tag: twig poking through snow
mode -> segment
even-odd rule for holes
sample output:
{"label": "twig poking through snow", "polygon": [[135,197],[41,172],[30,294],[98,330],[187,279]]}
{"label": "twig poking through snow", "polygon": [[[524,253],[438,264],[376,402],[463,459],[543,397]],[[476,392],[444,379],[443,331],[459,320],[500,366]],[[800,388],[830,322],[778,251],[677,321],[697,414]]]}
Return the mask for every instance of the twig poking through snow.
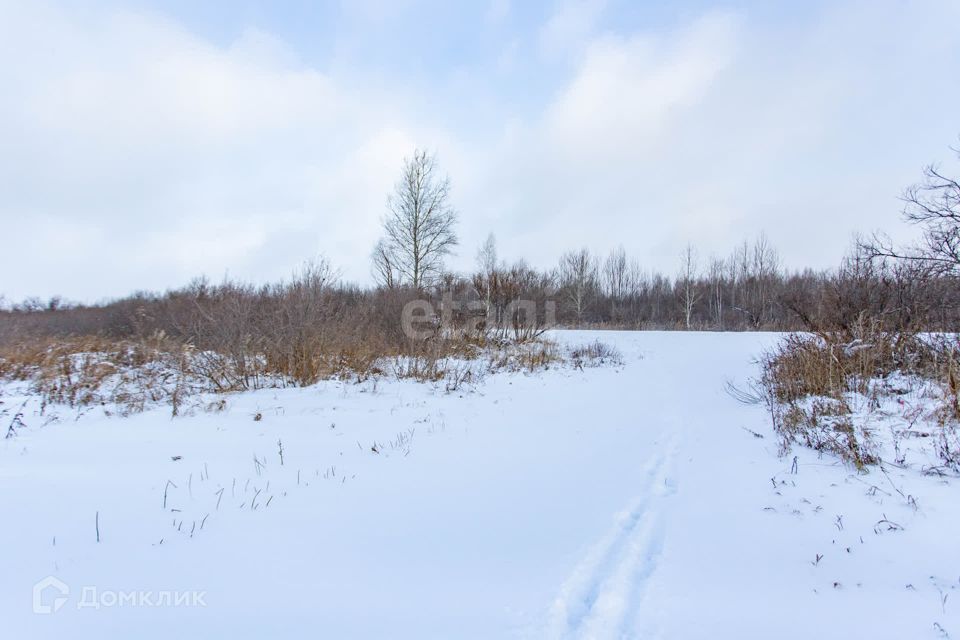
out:
{"label": "twig poking through snow", "polygon": [[903,531],[904,529],[901,525],[886,518],[885,513],[883,518],[877,522],[874,528],[875,533],[879,533],[881,529],[881,525],[886,525],[887,531]]}
{"label": "twig poking through snow", "polygon": [[25,400],[14,415],[8,428],[5,439],[9,439],[13,437],[17,434],[17,430],[25,426],[23,419],[23,411],[28,401]]}
{"label": "twig poking through snow", "polygon": [[164,490],[163,507],[165,510],[167,507],[168,488],[171,486],[176,489],[178,487],[172,481],[168,480]]}

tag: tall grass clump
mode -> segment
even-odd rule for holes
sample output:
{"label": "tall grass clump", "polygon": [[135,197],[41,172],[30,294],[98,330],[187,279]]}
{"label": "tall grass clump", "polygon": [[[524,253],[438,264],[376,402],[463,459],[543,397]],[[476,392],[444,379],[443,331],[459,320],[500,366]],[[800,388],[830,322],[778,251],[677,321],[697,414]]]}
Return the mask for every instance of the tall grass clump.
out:
{"label": "tall grass clump", "polygon": [[[531,313],[503,313],[499,319],[449,302],[454,294],[470,301],[469,291],[451,291],[449,284],[431,292],[403,287],[369,290],[341,284],[327,262],[310,263],[285,282],[260,286],[228,281],[216,286],[200,279],[187,287],[156,296],[139,295],[102,308],[55,308],[17,309],[0,312],[0,379],[28,381],[30,390],[41,397],[44,405],[101,406],[126,415],[156,403],[169,403],[177,415],[187,398],[203,393],[224,393],[269,387],[304,386],[332,378],[363,380],[386,374],[456,388],[494,370],[541,370],[561,358],[556,346],[542,338],[546,325],[543,306]],[[416,333],[403,329],[404,306],[413,301],[429,301],[436,314],[419,318]]]}
{"label": "tall grass clump", "polygon": [[863,415],[879,407],[886,397],[902,394],[921,385],[935,390],[931,408],[924,417],[934,423],[937,429],[938,452],[943,461],[953,467],[957,461],[956,425],[960,419],[958,363],[960,344],[954,335],[926,335],[905,329],[887,330],[879,321],[862,318],[841,330],[789,334],[761,358],[761,388],[784,454],[794,443],[836,455],[859,468],[880,462],[879,449]]}

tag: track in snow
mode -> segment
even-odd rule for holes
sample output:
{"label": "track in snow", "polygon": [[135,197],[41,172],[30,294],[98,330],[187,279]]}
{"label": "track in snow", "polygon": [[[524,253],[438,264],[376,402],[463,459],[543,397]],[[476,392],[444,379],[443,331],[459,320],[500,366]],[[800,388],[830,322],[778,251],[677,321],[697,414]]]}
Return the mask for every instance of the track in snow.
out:
{"label": "track in snow", "polygon": [[638,497],[625,509],[617,514],[609,531],[589,549],[562,586],[550,610],[548,624],[549,638],[597,639],[633,637],[635,625],[644,623],[642,605],[645,584],[656,568],[663,542],[662,501],[676,490],[671,474],[676,447],[671,443],[665,447],[665,452],[655,456],[648,462]]}

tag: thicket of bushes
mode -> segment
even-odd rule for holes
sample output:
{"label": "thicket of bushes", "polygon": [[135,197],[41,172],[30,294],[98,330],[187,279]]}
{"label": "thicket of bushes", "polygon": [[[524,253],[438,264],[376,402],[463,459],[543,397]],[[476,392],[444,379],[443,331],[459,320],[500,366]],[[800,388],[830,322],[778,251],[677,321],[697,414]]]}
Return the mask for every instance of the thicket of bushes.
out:
{"label": "thicket of bushes", "polygon": [[[797,297],[792,305],[812,333],[789,335],[762,359],[761,388],[784,451],[795,442],[837,455],[861,468],[881,461],[875,435],[868,424],[873,413],[891,421],[894,463],[898,462],[901,437],[932,437],[933,449],[940,460],[930,469],[960,472],[960,337],[957,333],[957,283],[960,276],[960,183],[930,165],[922,181],[904,193],[904,218],[923,229],[922,242],[915,247],[897,248],[882,237],[860,243],[854,258],[845,262],[836,282],[821,299]],[[920,391],[920,400],[908,409],[901,396]],[[892,412],[881,408],[890,398],[900,396]],[[916,422],[924,426],[920,433],[911,429]]]}
{"label": "thicket of bushes", "polygon": [[[952,274],[929,274],[921,264],[878,258],[861,249],[853,252],[836,271],[784,273],[778,266],[769,246],[761,242],[752,251],[744,245],[733,258],[689,279],[644,273],[616,250],[605,263],[579,251],[575,269],[535,270],[521,261],[511,266],[501,264],[464,276],[446,274],[427,288],[396,287],[363,288],[337,281],[328,264],[310,266],[288,283],[258,286],[233,282],[214,284],[201,280],[166,294],[140,293],[101,305],[71,305],[58,300],[30,300],[0,309],[0,345],[29,335],[95,335],[115,337],[145,336],[157,331],[216,347],[240,334],[256,335],[260,342],[304,346],[303,326],[323,326],[323,333],[309,337],[324,344],[331,338],[377,343],[375,351],[408,349],[399,319],[405,303],[415,299],[428,299],[450,322],[476,325],[478,335],[506,338],[531,337],[552,321],[563,327],[723,330],[774,330],[778,331],[848,329],[865,314],[892,328],[922,327],[926,330],[960,331],[960,281]],[[532,301],[536,316],[533,322],[515,302]],[[219,315],[216,328],[205,321]],[[309,379],[310,370],[296,374]],[[767,252],[767,258],[749,258]]]}
{"label": "thicket of bushes", "polygon": [[[878,321],[865,319],[843,330],[790,334],[762,358],[761,384],[775,429],[781,440],[781,451],[786,452],[793,443],[836,455],[860,468],[880,461],[875,435],[867,426],[867,415],[880,408],[886,400],[900,398],[919,389],[928,391],[912,419],[932,428],[933,445],[943,467],[960,472],[960,443],[957,436],[960,413],[960,341],[956,335],[943,334],[933,335],[900,330],[887,330]],[[910,426],[901,414],[893,434],[895,441]]]}
{"label": "thicket of bushes", "polygon": [[[541,368],[565,356],[578,366],[583,359],[615,361],[601,346],[588,345],[575,353],[562,354],[538,338],[552,321],[568,326],[684,328],[690,310],[693,328],[704,326],[729,329],[765,328],[815,330],[815,337],[792,336],[768,359],[764,380],[783,409],[774,411],[776,426],[786,439],[840,452],[859,462],[871,462],[853,443],[841,446],[833,435],[800,429],[814,419],[797,413],[804,397],[835,398],[838,403],[814,407],[818,416],[842,410],[842,394],[867,374],[863,369],[851,373],[841,347],[857,340],[873,345],[851,362],[861,362],[867,354],[881,362],[873,373],[886,376],[899,362],[889,354],[903,353],[904,346],[889,343],[894,339],[917,345],[916,330],[957,328],[956,280],[948,274],[928,275],[914,265],[857,253],[835,273],[781,275],[777,269],[727,280],[643,280],[640,285],[621,282],[614,295],[595,282],[585,289],[554,272],[539,272],[522,264],[492,266],[468,277],[446,275],[428,288],[394,287],[364,289],[340,282],[331,266],[323,261],[308,265],[287,282],[261,286],[232,282],[213,284],[201,280],[166,294],[140,294],[99,306],[27,303],[0,311],[0,376],[32,380],[47,402],[85,405],[110,402],[135,410],[152,401],[169,401],[176,412],[183,399],[202,389],[222,392],[282,384],[307,385],[325,378],[351,376],[361,379],[382,373],[435,381],[449,377],[454,385],[476,378],[478,370],[461,362],[482,359],[488,368]],[[435,315],[418,322],[419,337],[404,332],[403,308],[413,300],[426,300]],[[654,313],[675,315],[664,325],[651,321]],[[589,266],[587,256],[580,255],[574,266]]]}
{"label": "thicket of bushes", "polygon": [[[545,303],[528,310],[514,309],[498,287],[487,300],[474,296],[472,305],[454,304],[449,288],[441,294],[404,288],[365,290],[339,283],[328,263],[309,264],[288,282],[258,287],[229,281],[215,286],[201,280],[184,289],[157,296],[140,295],[102,306],[9,310],[0,315],[0,378],[27,381],[44,403],[81,407],[101,404],[106,410],[130,414],[157,402],[168,403],[176,416],[189,398],[196,399],[200,392],[226,392],[282,385],[306,385],[334,377],[362,380],[383,375],[441,383],[450,391],[492,372],[542,369],[569,358],[577,365],[617,359],[615,351],[594,346],[576,351],[575,358],[541,336],[545,328]],[[416,336],[404,330],[403,311],[408,302],[427,300],[435,313],[421,316],[415,323]]]}

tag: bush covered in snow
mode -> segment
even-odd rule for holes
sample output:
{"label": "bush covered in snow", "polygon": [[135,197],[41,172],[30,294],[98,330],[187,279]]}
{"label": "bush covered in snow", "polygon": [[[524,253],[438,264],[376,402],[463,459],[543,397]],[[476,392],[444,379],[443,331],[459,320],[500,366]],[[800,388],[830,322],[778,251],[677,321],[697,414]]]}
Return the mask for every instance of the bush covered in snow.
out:
{"label": "bush covered in snow", "polygon": [[567,362],[578,367],[620,362],[616,350],[598,341],[584,347],[562,348],[548,339],[481,341],[460,336],[427,341],[403,353],[368,345],[360,356],[347,344],[325,352],[320,350],[302,354],[300,360],[313,359],[325,361],[306,381],[271,360],[270,354],[251,347],[245,351],[201,350],[158,332],[147,339],[112,339],[93,337],[26,340],[0,347],[0,379],[25,381],[31,394],[40,396],[43,406],[100,407],[107,413],[125,415],[140,412],[151,406],[170,405],[173,415],[198,407],[217,406],[205,395],[274,387],[301,386],[321,379],[364,380],[386,376],[436,384],[450,392],[481,381],[487,374],[502,372],[534,372]]}
{"label": "bush covered in snow", "polygon": [[784,453],[795,443],[840,456],[860,468],[880,461],[905,462],[902,446],[906,439],[927,440],[933,458],[924,462],[927,470],[947,469],[960,472],[960,443],[957,429],[960,418],[960,399],[958,393],[960,342],[956,336],[919,334],[905,331],[885,331],[878,324],[863,321],[848,330],[789,335],[762,358],[761,387]]}

